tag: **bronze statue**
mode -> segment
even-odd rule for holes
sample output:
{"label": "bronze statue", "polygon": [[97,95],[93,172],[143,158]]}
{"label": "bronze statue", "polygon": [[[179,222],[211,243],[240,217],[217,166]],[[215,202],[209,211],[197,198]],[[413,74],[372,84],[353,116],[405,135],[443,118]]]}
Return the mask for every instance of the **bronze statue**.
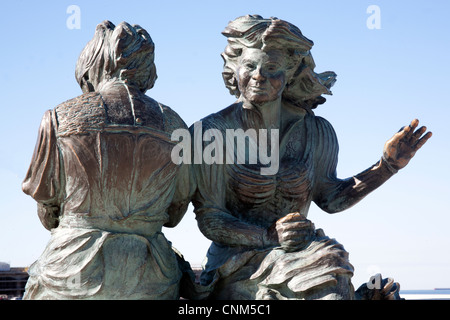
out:
{"label": "bronze statue", "polygon": [[[192,199],[200,230],[211,242],[201,283],[215,288],[210,299],[355,299],[355,291],[351,281],[353,267],[343,246],[329,237],[306,218],[312,201],[327,213],[336,213],[354,205],[404,167],[432,134],[423,127],[417,129],[418,121],[413,121],[393,136],[385,145],[381,159],[368,169],[350,178],[341,179],[336,176],[338,144],[335,132],[328,121],[314,114],[313,109],[326,101],[321,94],[329,94],[336,77],[334,72],[317,73],[310,51],[314,43],[305,37],[298,28],[288,22],[275,18],[265,19],[254,14],[232,20],[223,32],[229,42],[223,54],[224,62],[223,76],[226,86],[237,99],[234,104],[201,120],[203,130],[216,129],[225,136],[227,130],[264,129],[279,132],[279,146],[271,151],[279,153],[279,167],[274,175],[262,175],[260,169],[267,165],[262,163],[198,163],[193,166],[198,188]],[[386,296],[393,297],[393,292],[385,292]],[[204,142],[203,149],[209,144]]]}
{"label": "bronze statue", "polygon": [[174,145],[170,138],[173,129],[188,128],[181,118],[170,108],[145,95],[146,90],[152,88],[157,77],[154,61],[154,44],[149,34],[142,27],[124,22],[116,26],[107,20],[97,26],[94,36],[81,53],[76,68],[76,78],[84,94],[61,104],[44,114],[39,131],[39,136],[29,170],[23,183],[23,191],[37,200],[39,218],[46,229],[51,230],[51,238],[44,252],[31,267],[24,299],[178,299],[183,266],[179,257],[161,231],[163,226],[175,227],[183,216],[188,206],[191,189],[190,173],[187,167],[171,162],[171,152]]}

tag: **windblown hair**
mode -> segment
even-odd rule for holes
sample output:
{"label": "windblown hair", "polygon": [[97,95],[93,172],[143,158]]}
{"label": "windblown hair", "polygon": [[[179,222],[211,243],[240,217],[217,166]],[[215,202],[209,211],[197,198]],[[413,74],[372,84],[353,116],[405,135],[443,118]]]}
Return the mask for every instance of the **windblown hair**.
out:
{"label": "windblown hair", "polygon": [[117,27],[109,21],[104,21],[98,24],[93,38],[86,46],[81,53],[77,62],[75,74],[76,79],[84,93],[98,91],[101,84],[115,78],[122,80],[126,80],[128,84],[137,86],[143,92],[152,88],[157,78],[156,69],[154,62],[154,44],[149,34],[137,24],[132,26],[125,22],[120,23]]}
{"label": "windblown hair", "polygon": [[239,64],[239,58],[245,48],[258,48],[262,50],[277,49],[283,49],[288,57],[287,84],[283,94],[283,99],[299,107],[314,108],[326,101],[322,94],[332,94],[330,90],[336,80],[336,74],[330,71],[318,74],[314,72],[315,64],[310,51],[313,45],[312,41],[302,35],[301,31],[295,26],[288,22],[275,18],[265,19],[258,15],[246,15],[231,21],[222,33],[228,39],[228,44],[223,53],[224,67],[222,74],[225,85],[233,96],[240,97],[236,76],[236,71]]}

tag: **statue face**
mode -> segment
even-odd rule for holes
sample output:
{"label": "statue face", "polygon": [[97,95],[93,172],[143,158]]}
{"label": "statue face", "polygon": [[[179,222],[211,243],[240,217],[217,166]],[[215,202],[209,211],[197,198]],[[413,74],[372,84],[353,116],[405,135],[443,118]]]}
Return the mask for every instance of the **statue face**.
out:
{"label": "statue face", "polygon": [[237,71],[237,78],[239,90],[244,101],[249,102],[255,105],[260,105],[280,98],[285,87],[286,83],[286,78],[285,57],[281,50],[262,51],[261,49],[245,48],[242,53]]}

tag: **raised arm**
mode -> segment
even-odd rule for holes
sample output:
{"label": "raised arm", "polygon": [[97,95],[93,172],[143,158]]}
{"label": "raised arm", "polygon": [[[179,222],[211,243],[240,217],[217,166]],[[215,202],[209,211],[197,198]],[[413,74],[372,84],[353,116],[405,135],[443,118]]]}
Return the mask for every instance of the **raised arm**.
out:
{"label": "raised arm", "polygon": [[[416,130],[419,122],[417,119],[412,121],[410,125],[403,128],[390,139],[386,142],[381,159],[374,165],[360,173],[352,177],[343,180],[336,178],[337,152],[337,142],[334,136],[325,140],[325,145],[320,148],[325,154],[322,154],[319,162],[326,168],[318,171],[320,175],[318,178],[317,183],[314,201],[320,208],[329,213],[334,213],[342,211],[356,204],[371,192],[380,186],[401,169],[405,167],[416,153],[426,142],[432,136],[431,132],[425,133],[427,127],[422,127]],[[330,125],[325,122],[321,124],[325,129],[323,132],[327,135],[335,135]],[[326,154],[327,150],[333,154]]]}

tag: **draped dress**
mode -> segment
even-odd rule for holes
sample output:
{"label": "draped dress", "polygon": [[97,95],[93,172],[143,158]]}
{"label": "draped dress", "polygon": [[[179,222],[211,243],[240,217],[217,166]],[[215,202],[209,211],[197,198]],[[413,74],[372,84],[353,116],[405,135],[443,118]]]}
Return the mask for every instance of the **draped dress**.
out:
{"label": "draped dress", "polygon": [[[283,107],[282,114],[287,111],[294,117],[285,130],[279,134],[279,153],[280,161],[278,173],[271,175],[261,175],[262,164],[239,163],[209,164],[203,163],[194,166],[197,185],[197,191],[192,199],[199,224],[213,216],[218,220],[222,214],[230,221],[236,220],[249,226],[255,226],[267,229],[276,221],[289,213],[298,212],[307,216],[310,205],[324,188],[335,188],[338,145],[335,133],[328,121],[308,111]],[[353,268],[348,259],[348,254],[342,245],[325,235],[322,229],[316,229],[314,238],[306,247],[293,250],[285,250],[281,246],[273,247],[239,245],[239,236],[246,237],[245,231],[242,235],[232,232],[227,236],[217,236],[222,225],[211,222],[203,228],[210,228],[208,234],[212,242],[207,254],[203,272],[201,278],[202,284],[214,287],[212,299],[307,299],[330,298],[337,286],[344,286],[344,291],[353,292],[351,281]],[[235,104],[219,112],[202,119],[203,130],[216,129],[223,133],[225,139],[227,129],[241,129],[246,130],[258,124],[259,119],[256,111],[242,108],[241,104]],[[232,222],[227,227],[232,228]],[[351,299],[351,295],[345,298]]]}
{"label": "draped dress", "polygon": [[108,109],[100,93],[87,93],[63,103],[44,114],[40,127],[38,139],[29,170],[23,183],[23,191],[37,200],[39,217],[45,227],[51,231],[50,239],[43,253],[30,268],[24,299],[179,299],[179,284],[182,273],[178,264],[177,255],[162,232],[164,224],[176,224],[183,215],[189,200],[189,170],[171,161],[171,153],[174,143],[170,139],[170,134],[173,129],[186,127],[183,121],[169,108],[148,97],[144,98],[144,108],[136,111],[135,119],[128,123],[112,123],[108,117]]}

